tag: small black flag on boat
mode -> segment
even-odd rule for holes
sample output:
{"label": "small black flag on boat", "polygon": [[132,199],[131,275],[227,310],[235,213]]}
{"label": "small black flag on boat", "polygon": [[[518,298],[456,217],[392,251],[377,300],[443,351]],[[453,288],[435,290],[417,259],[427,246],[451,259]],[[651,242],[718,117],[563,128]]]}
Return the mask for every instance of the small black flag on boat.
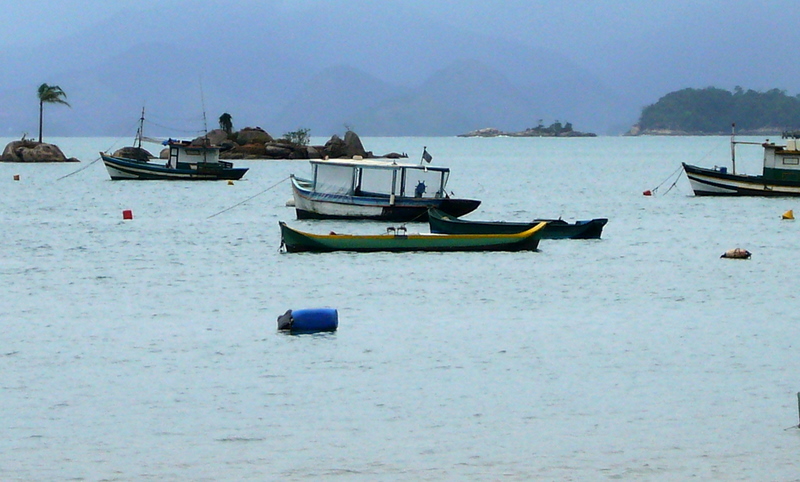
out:
{"label": "small black flag on boat", "polygon": [[426,149],[426,147],[424,147],[422,158],[425,162],[430,163],[432,160],[432,155],[430,155]]}

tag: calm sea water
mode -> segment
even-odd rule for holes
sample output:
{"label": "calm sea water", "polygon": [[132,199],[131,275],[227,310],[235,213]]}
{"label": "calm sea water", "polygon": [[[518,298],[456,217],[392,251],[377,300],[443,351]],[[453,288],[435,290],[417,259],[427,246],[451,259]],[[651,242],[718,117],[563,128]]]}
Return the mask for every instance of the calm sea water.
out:
{"label": "calm sea water", "polygon": [[[800,222],[780,220],[783,211],[800,208],[796,199],[705,199],[692,197],[684,176],[666,193],[682,161],[710,166],[729,162],[727,138],[600,138],[588,139],[365,138],[365,146],[374,152],[407,151],[414,161],[426,145],[436,164],[452,167],[451,191],[484,201],[472,219],[610,218],[601,241],[542,241],[539,253],[279,254],[279,219],[309,231],[380,232],[385,223],[297,221],[286,202],[291,196],[287,175],[308,173],[305,161],[241,161],[251,171],[237,183],[111,182],[96,152],[126,144],[106,138],[50,139],[82,164],[0,164],[0,274],[3,338],[0,353],[0,480],[687,480],[800,480],[797,456],[800,443],[798,424],[800,317],[796,292]],[[287,336],[276,332],[276,318],[286,310],[325,306],[339,309],[340,327],[334,335]],[[760,170],[760,151],[739,151],[737,169],[754,174]],[[749,249],[754,257],[745,261],[718,258],[733,246]],[[125,209],[133,210],[134,220],[122,221]],[[641,195],[665,181],[653,197]]]}

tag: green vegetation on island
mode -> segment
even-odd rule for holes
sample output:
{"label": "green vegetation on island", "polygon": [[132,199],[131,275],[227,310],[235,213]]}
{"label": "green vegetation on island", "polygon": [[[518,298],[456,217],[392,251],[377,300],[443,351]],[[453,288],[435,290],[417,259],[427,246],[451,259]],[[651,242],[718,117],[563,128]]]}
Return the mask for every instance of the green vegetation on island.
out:
{"label": "green vegetation on island", "polygon": [[644,108],[638,123],[629,131],[631,135],[653,134],[658,135],[710,135],[727,134],[731,132],[731,125],[735,123],[737,133],[758,135],[767,134],[778,134],[800,128],[800,96],[789,96],[784,90],[774,89],[763,92],[745,90],[737,85],[733,92],[713,87],[701,89],[688,88],[673,92],[662,97],[655,103]]}

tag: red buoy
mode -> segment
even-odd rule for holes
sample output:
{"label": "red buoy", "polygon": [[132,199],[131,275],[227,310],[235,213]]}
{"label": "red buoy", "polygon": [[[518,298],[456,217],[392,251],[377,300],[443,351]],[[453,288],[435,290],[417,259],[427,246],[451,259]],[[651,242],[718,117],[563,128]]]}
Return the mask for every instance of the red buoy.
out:
{"label": "red buoy", "polygon": [[650,190],[645,190],[643,193],[644,196],[650,196],[652,195],[652,191]]}
{"label": "red buoy", "polygon": [[133,217],[132,210],[123,210],[123,219],[125,220],[129,220],[133,219]]}

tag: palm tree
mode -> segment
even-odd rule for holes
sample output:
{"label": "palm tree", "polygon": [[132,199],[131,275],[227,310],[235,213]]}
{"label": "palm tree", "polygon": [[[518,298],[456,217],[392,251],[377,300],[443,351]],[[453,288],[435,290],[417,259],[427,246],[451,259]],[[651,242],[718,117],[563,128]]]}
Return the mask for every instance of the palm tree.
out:
{"label": "palm tree", "polygon": [[233,125],[232,122],[232,116],[228,113],[223,113],[219,118],[219,122],[220,128],[226,132],[229,136],[232,132]]}
{"label": "palm tree", "polygon": [[69,103],[65,100],[66,94],[59,86],[51,86],[43,82],[38,89],[38,97],[40,102],[39,123],[39,143],[42,143],[43,103],[55,103],[64,104],[71,107]]}

